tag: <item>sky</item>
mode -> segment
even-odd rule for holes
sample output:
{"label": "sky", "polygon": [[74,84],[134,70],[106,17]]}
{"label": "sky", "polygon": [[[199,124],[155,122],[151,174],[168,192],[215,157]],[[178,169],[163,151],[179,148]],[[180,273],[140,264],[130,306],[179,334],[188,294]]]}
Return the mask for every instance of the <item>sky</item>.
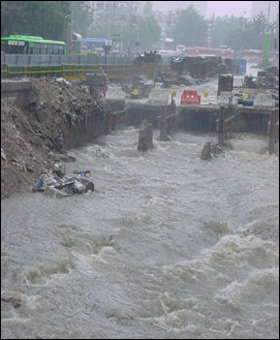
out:
{"label": "sky", "polygon": [[[208,1],[207,17],[211,17],[213,12],[215,12],[215,16],[222,16],[234,14],[238,16],[243,15],[249,18],[251,11],[251,1]],[[153,4],[154,9],[158,9],[163,8],[167,10],[176,7],[181,7],[184,1],[153,1],[154,5]]]}
{"label": "sky", "polygon": [[208,4],[207,16],[210,17],[214,11],[216,17],[217,16],[222,16],[234,14],[237,15],[243,15],[247,17],[249,17],[251,12],[251,1],[209,1]]}

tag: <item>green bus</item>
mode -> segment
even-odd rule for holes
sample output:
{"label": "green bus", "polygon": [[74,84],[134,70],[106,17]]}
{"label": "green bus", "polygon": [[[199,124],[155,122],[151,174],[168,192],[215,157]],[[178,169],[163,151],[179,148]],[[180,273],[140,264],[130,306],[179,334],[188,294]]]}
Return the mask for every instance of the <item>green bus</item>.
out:
{"label": "green bus", "polygon": [[11,35],[8,37],[1,37],[1,52],[8,54],[17,54],[40,55],[66,55],[66,46],[64,42],[58,41],[46,40],[41,37],[32,36],[16,35]]}

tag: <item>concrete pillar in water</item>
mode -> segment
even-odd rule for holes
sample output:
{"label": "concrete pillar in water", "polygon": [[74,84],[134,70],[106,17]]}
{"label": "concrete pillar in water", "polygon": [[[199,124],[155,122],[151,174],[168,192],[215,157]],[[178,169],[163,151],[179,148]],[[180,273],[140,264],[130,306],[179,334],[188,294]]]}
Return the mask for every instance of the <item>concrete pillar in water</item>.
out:
{"label": "concrete pillar in water", "polygon": [[138,151],[142,151],[144,152],[148,150],[149,149],[153,148],[153,128],[151,123],[150,123],[146,120],[144,120],[141,125],[139,131],[138,150]]}
{"label": "concrete pillar in water", "polygon": [[276,153],[275,152],[275,145],[277,141],[279,138],[279,111],[276,113],[272,113],[270,118],[268,132],[269,137],[269,141],[268,150],[270,154]]}
{"label": "concrete pillar in water", "polygon": [[163,107],[162,113],[160,117],[159,118],[160,140],[163,141],[168,141],[170,140],[168,136],[171,132],[176,130],[177,128],[177,117],[175,117],[176,113],[176,105],[174,100],[172,96],[172,102],[168,105]]}
{"label": "concrete pillar in water", "polygon": [[224,127],[225,111],[225,107],[221,106],[220,108],[218,122],[217,128],[218,136],[218,145],[223,147],[225,138]]}
{"label": "concrete pillar in water", "polygon": [[163,110],[162,115],[161,115],[159,120],[160,126],[159,125],[160,131],[160,140],[163,141],[168,141],[170,140],[168,136],[168,123],[166,117],[167,117],[166,106]]}
{"label": "concrete pillar in water", "polygon": [[206,144],[205,144],[201,153],[201,159],[204,160],[208,160],[212,159],[211,152],[211,144],[210,142],[206,142]]}

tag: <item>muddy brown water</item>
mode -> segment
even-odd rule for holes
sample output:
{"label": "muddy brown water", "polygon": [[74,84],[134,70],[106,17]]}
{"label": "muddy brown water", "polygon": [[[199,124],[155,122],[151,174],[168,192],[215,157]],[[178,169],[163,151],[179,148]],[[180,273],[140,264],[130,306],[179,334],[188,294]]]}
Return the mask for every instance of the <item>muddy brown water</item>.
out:
{"label": "muddy brown water", "polygon": [[251,135],[236,135],[232,141],[233,149],[208,162],[200,160],[200,152],[205,142],[216,137],[179,131],[169,142],[158,142],[159,131],[154,131],[154,149],[145,153],[137,152],[138,129],[127,127],[99,139],[97,144],[88,145],[69,152],[78,159],[75,163],[68,163],[66,168],[69,173],[76,169],[89,169],[93,175],[96,191],[90,194],[78,195],[59,200],[47,197],[40,193],[17,195],[2,201],[2,269],[1,304],[2,338],[93,339],[137,339],[194,339],[279,338],[278,294],[279,226],[279,155],[268,155],[265,150],[267,143],[266,137]]}

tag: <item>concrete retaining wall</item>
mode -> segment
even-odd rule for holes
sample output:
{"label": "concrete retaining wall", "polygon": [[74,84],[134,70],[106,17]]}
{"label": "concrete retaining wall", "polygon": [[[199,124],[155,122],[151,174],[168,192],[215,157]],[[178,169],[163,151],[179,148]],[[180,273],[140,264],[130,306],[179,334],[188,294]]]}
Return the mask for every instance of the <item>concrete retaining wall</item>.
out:
{"label": "concrete retaining wall", "polygon": [[107,134],[109,130],[108,126],[108,122],[107,115],[99,113],[94,114],[96,115],[92,115],[77,123],[72,127],[66,131],[63,142],[66,149],[69,149],[75,147],[81,146],[94,140],[98,137]]}

